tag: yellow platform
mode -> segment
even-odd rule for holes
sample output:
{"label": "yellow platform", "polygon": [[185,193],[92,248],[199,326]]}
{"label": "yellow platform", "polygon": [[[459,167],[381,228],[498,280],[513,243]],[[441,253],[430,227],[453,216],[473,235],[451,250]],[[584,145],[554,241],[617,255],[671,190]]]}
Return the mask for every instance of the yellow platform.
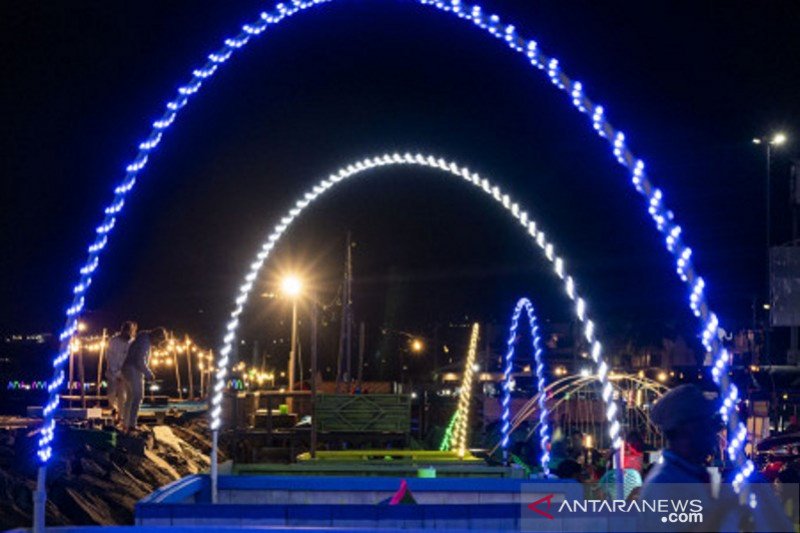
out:
{"label": "yellow platform", "polygon": [[436,463],[483,463],[483,460],[467,452],[463,458],[455,451],[421,450],[355,450],[333,451],[320,451],[316,452],[316,458],[312,459],[308,452],[297,455],[297,461],[335,462],[394,461]]}

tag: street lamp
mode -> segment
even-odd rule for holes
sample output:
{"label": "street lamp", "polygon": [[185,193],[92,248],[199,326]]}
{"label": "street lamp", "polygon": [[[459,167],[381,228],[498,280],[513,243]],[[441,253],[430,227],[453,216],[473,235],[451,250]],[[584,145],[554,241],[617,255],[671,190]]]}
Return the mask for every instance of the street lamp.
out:
{"label": "street lamp", "polygon": [[299,277],[293,275],[289,275],[282,279],[281,284],[281,290],[283,294],[291,298],[295,298],[301,294],[303,289],[303,284]]}
{"label": "street lamp", "polygon": [[767,268],[766,273],[767,279],[766,290],[767,292],[765,310],[767,310],[767,316],[764,329],[765,351],[765,355],[768,361],[770,360],[770,325],[769,304],[771,303],[770,278],[770,255],[771,233],[771,167],[772,147],[780,146],[786,143],[787,137],[785,133],[781,132],[776,132],[770,137],[753,138],[753,143],[759,145],[764,145],[766,154],[766,189],[765,193],[766,217],[766,224],[765,237],[767,256]]}
{"label": "street lamp", "polygon": [[417,339],[416,338],[411,341],[411,351],[415,353],[421,353],[424,349],[424,344],[421,339]]}
{"label": "street lamp", "polygon": [[[288,365],[288,392],[294,392],[296,350],[297,342],[297,302],[303,290],[303,284],[300,278],[294,275],[288,275],[281,280],[281,292],[292,300],[292,319],[291,340],[290,355]],[[287,398],[287,404],[291,409],[292,403],[291,398]]]}

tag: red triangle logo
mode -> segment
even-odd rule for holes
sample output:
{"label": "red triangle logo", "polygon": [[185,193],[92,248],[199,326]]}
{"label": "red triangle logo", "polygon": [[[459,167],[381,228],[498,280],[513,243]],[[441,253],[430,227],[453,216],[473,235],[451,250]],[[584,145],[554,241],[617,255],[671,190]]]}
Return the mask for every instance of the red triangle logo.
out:
{"label": "red triangle logo", "polygon": [[538,508],[539,504],[543,502],[547,502],[547,509],[549,510],[551,506],[551,501],[555,494],[549,494],[531,503],[527,506],[530,510],[539,514],[551,520],[555,519],[553,515],[545,511]]}

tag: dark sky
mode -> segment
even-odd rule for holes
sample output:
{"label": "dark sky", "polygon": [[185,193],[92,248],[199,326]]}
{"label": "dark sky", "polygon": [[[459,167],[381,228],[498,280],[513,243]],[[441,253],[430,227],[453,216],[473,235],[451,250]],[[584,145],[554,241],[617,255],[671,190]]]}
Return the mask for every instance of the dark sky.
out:
{"label": "dark sky", "polygon": [[[495,180],[527,206],[554,239],[581,287],[601,328],[629,320],[670,325],[688,337],[695,331],[670,259],[623,170],[566,97],[504,45],[456,18],[405,0],[339,0],[274,27],[227,64],[180,116],[143,175],[105,254],[88,305],[98,321],[110,326],[131,315],[147,326],[161,323],[190,331],[216,345],[241,276],[270,228],[301,192],[340,165],[383,151],[422,150],[453,158]],[[788,156],[800,147],[800,11],[796,2],[546,2],[490,0],[484,4],[552,54],[622,130],[675,211],[724,326],[747,325],[753,298],[764,284],[764,154],[751,143],[753,135],[784,127],[795,140],[778,155],[775,167],[776,241],[786,236]],[[0,6],[0,174],[3,178],[0,330],[59,328],[76,272],[101,213],[134,150],[177,87],[228,36],[270,4],[256,1],[172,2],[16,2]],[[544,317],[555,321],[569,317],[567,303],[539,255],[505,215],[476,192],[424,171],[390,170],[340,188],[301,218],[278,249],[262,282],[267,287],[280,267],[307,264],[321,292],[331,298],[340,275],[345,232],[352,229],[356,242],[356,313],[370,322],[413,328],[466,316],[504,321],[517,296],[529,293]],[[263,320],[268,307],[262,300],[249,316]]]}

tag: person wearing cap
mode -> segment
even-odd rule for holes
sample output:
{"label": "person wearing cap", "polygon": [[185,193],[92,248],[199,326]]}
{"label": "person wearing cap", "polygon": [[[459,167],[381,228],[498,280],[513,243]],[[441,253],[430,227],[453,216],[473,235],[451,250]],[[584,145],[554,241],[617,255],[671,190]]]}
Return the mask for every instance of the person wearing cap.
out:
{"label": "person wearing cap", "polygon": [[[643,500],[671,499],[703,501],[703,520],[701,524],[668,524],[668,531],[740,531],[740,523],[747,523],[757,531],[793,531],[791,525],[768,484],[750,483],[749,488],[757,497],[758,504],[756,509],[741,505],[730,485],[721,485],[718,491],[714,491],[706,466],[718,443],[718,433],[722,426],[715,403],[705,397],[701,389],[694,385],[688,384],[676,387],[665,394],[652,407],[650,420],[661,429],[668,443],[662,454],[662,460],[652,468],[642,487],[641,496]],[[649,513],[643,518],[646,531],[664,531],[665,524],[650,521],[657,517]]]}
{"label": "person wearing cap", "polygon": [[655,483],[710,483],[710,477],[706,467],[708,457],[712,455],[717,445],[717,432],[722,424],[716,419],[717,410],[713,402],[705,398],[702,391],[695,385],[688,384],[679,386],[669,391],[659,399],[651,409],[650,420],[661,429],[668,443],[662,454],[662,461],[653,467],[645,480],[643,492],[646,493],[648,485]]}
{"label": "person wearing cap", "polygon": [[643,530],[654,531],[717,531],[728,530],[729,521],[735,523],[739,516],[731,511],[730,493],[722,495],[725,502],[713,496],[710,474],[705,467],[717,444],[717,432],[721,426],[714,403],[705,397],[701,389],[691,384],[678,386],[664,394],[653,406],[650,413],[650,420],[661,429],[667,443],[660,460],[649,472],[642,486],[641,500],[699,500],[702,504],[702,524],[662,524],[659,516],[650,513],[643,516]]}

